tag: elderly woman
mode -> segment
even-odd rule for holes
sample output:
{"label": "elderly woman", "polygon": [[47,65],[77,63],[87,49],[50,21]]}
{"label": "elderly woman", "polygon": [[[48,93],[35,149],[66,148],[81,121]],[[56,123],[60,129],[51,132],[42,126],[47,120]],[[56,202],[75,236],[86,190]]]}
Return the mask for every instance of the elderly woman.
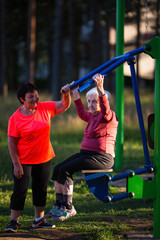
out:
{"label": "elderly woman", "polygon": [[77,112],[80,118],[86,122],[89,122],[84,132],[84,136],[83,140],[81,144],[81,148],[80,153],[75,154],[56,166],[55,167],[53,173],[52,180],[54,180],[55,189],[56,195],[56,202],[51,209],[44,217],[52,217],[52,220],[58,221],[62,221],[76,214],[76,210],[72,204],[73,186],[73,181],[72,177],[73,173],[77,172],[84,169],[90,170],[97,169],[107,169],[112,167],[114,163],[114,155],[115,157],[114,149],[116,138],[118,122],[117,118],[115,114],[110,108],[109,100],[110,96],[109,92],[105,92],[103,86],[104,76],[97,74],[93,77],[93,79],[96,85],[96,88],[91,89],[86,95],[88,106],[89,111],[87,111],[82,103],[77,87],[72,91]]}
{"label": "elderly woman", "polygon": [[7,232],[16,232],[18,228],[18,224],[21,211],[23,210],[30,178],[32,177],[32,185],[33,203],[35,211],[35,218],[32,227],[35,228],[54,228],[53,224],[49,223],[43,218],[44,214],[44,207],[46,203],[47,190],[48,180],[49,180],[50,166],[51,159],[55,156],[50,140],[50,130],[51,126],[50,119],[54,117],[57,114],[64,112],[70,105],[71,101],[69,84],[63,87],[61,90],[63,97],[61,101],[51,101],[39,102],[39,97],[37,88],[31,83],[27,82],[22,84],[17,91],[17,96],[21,104],[17,111],[10,117],[8,127],[8,140],[9,150],[12,161],[13,171],[14,189],[11,198],[11,202],[10,206],[11,210],[11,220],[6,229]]}

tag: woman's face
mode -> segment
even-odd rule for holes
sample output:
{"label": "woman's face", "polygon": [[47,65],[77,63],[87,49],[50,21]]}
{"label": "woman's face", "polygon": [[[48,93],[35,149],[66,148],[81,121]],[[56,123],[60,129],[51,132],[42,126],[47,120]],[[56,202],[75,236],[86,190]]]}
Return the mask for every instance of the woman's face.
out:
{"label": "woman's face", "polygon": [[96,95],[89,95],[87,98],[87,100],[89,112],[93,114],[94,115],[95,115],[100,112],[100,110],[99,97]]}
{"label": "woman's face", "polygon": [[35,91],[26,93],[25,95],[25,99],[22,100],[25,107],[29,109],[35,109],[37,106],[39,99],[38,91],[36,89]]}

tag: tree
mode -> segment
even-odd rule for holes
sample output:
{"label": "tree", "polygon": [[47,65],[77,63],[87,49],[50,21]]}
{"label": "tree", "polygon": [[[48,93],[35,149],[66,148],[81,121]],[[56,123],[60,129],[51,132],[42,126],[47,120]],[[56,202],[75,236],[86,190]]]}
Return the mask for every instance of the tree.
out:
{"label": "tree", "polygon": [[35,66],[35,53],[36,35],[36,0],[29,0],[29,4],[28,19],[28,56],[27,73],[27,81],[29,81],[34,84]]}
{"label": "tree", "polygon": [[55,29],[54,35],[53,52],[53,65],[51,71],[52,81],[52,85],[51,90],[52,88],[52,93],[54,100],[58,100],[59,99],[60,83],[61,62],[60,57],[61,59],[61,49],[62,51],[61,42],[62,38],[61,37],[61,26],[62,14],[63,0],[56,0],[55,3],[55,20],[54,31]]}
{"label": "tree", "polygon": [[0,40],[0,94],[3,95],[4,95],[5,81],[5,0],[0,0],[0,37],[1,35]]}
{"label": "tree", "polygon": [[68,23],[69,29],[69,47],[68,52],[69,52],[68,56],[67,60],[68,58],[67,69],[67,80],[68,78],[70,82],[72,82],[74,77],[74,38],[75,40],[74,35],[74,8],[73,1],[71,0],[69,0],[68,5],[69,3],[69,19]]}
{"label": "tree", "polygon": [[52,73],[53,59],[53,52],[52,48],[53,38],[53,21],[52,14],[53,10],[52,5],[52,0],[47,0],[47,24],[48,22],[47,27],[47,41],[48,45],[47,43],[48,48],[47,46],[48,54],[48,72],[49,70],[48,79],[48,88],[50,92],[51,90],[52,84],[52,80],[53,76],[52,78],[53,71]]}

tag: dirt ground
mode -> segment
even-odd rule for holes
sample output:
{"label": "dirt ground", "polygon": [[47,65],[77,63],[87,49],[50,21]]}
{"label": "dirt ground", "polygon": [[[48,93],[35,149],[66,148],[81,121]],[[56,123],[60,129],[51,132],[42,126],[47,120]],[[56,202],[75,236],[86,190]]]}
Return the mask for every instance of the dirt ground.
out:
{"label": "dirt ground", "polygon": [[[27,240],[25,239],[34,240],[85,240],[84,236],[80,235],[78,235],[75,233],[64,231],[55,228],[53,229],[45,229],[47,230],[41,229],[36,230],[28,229],[30,233],[18,233],[20,232],[14,233],[10,233],[0,232],[0,239],[3,240]],[[153,232],[148,229],[152,229],[153,225],[153,221],[137,219],[132,219],[128,217],[119,217],[118,221],[126,225],[131,227],[135,230],[129,232],[121,233],[122,234],[116,237],[120,239],[141,240],[147,240],[156,239],[154,238],[153,237]],[[106,221],[108,225],[112,225],[114,222],[114,217],[110,216],[106,216]],[[37,236],[36,231],[39,231],[44,236]],[[117,222],[117,217],[116,220]]]}
{"label": "dirt ground", "polygon": [[[81,240],[82,238],[76,234],[67,232],[55,228],[53,229],[45,229],[31,230],[30,233],[5,233],[1,232],[0,235],[0,239],[3,240],[27,240],[25,239],[34,240],[53,240],[51,239],[58,240]],[[36,235],[36,231],[38,231],[44,235],[40,237]]]}

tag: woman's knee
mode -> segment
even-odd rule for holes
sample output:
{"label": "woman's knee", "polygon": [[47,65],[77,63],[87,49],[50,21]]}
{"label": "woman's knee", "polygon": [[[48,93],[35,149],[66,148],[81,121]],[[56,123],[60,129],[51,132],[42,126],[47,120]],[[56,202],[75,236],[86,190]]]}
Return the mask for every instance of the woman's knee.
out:
{"label": "woman's knee", "polygon": [[66,181],[70,184],[74,183],[73,182],[72,173],[73,175],[72,171],[64,166],[62,166],[59,170],[58,178],[58,182],[61,184],[64,184]]}
{"label": "woman's knee", "polygon": [[56,165],[53,170],[52,179],[53,180],[58,180],[59,170],[60,166],[58,165]]}

